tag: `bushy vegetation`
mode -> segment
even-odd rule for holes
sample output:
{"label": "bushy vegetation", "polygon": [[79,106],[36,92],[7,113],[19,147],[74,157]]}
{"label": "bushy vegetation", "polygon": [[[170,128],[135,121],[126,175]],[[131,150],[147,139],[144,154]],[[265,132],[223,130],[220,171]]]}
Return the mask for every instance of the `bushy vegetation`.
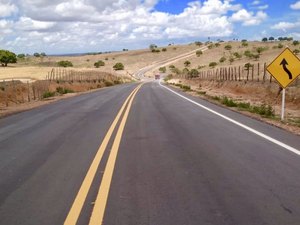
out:
{"label": "bushy vegetation", "polygon": [[197,42],[196,40],[195,45],[200,46],[204,45],[203,44],[202,42],[198,41]]}
{"label": "bushy vegetation", "polygon": [[48,92],[44,92],[42,96],[43,99],[49,98],[55,96],[55,92],[47,91]]}
{"label": "bushy vegetation", "polygon": [[196,52],[196,56],[199,57],[204,53],[200,50],[197,50]]}
{"label": "bushy vegetation", "polygon": [[227,45],[223,48],[226,50],[231,50],[232,48],[232,46],[231,45]]}
{"label": "bushy vegetation", "polygon": [[161,73],[166,73],[166,67],[160,67],[159,70]]}
{"label": "bushy vegetation", "polygon": [[59,86],[59,87],[56,88],[56,92],[62,95],[65,94],[69,93],[73,93],[75,92],[71,89],[65,88]]}
{"label": "bushy vegetation", "polygon": [[184,64],[186,67],[190,66],[191,62],[187,60],[184,62]]}
{"label": "bushy vegetation", "polygon": [[104,62],[101,60],[100,60],[96,62],[95,61],[94,65],[97,69],[98,68],[101,66],[105,66],[105,62]]}
{"label": "bushy vegetation", "polygon": [[67,60],[63,60],[61,61],[60,61],[56,64],[60,67],[73,67],[73,66],[72,62],[71,62]]}
{"label": "bushy vegetation", "polygon": [[167,50],[167,48],[162,48],[162,52],[166,52]]}
{"label": "bushy vegetation", "polygon": [[121,63],[119,62],[117,63],[113,66],[114,70],[124,70],[124,65]]}
{"label": "bushy vegetation", "polygon": [[224,56],[220,58],[219,61],[221,63],[225,62],[226,60],[226,56],[225,58]]}
{"label": "bushy vegetation", "polygon": [[16,54],[7,50],[0,50],[0,62],[3,67],[5,67],[10,63],[17,63],[17,58]]}
{"label": "bushy vegetation", "polygon": [[213,67],[217,66],[217,63],[215,62],[210,62],[209,65],[209,67]]}

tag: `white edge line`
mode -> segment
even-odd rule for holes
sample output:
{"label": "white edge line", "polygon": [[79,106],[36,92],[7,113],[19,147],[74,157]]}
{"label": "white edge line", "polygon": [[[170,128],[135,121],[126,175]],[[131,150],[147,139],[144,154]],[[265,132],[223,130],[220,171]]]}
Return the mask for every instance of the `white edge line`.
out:
{"label": "white edge line", "polygon": [[300,151],[297,149],[292,147],[273,138],[269,136],[254,129],[247,126],[228,117],[209,108],[186,97],[165,86],[161,84],[160,80],[159,82],[159,85],[164,88],[172,92],[178,96],[200,107],[222,118],[239,126],[261,137],[271,142],[288,150],[298,155],[300,155]]}

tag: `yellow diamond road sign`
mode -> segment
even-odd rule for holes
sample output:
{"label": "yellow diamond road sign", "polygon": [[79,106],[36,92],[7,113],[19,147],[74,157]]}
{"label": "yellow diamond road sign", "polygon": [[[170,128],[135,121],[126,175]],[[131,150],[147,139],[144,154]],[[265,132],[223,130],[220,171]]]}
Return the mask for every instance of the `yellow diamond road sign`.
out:
{"label": "yellow diamond road sign", "polygon": [[286,48],[269,66],[268,64],[267,70],[277,81],[283,88],[285,88],[297,78],[300,74],[300,59],[295,55],[292,52],[289,48]]}

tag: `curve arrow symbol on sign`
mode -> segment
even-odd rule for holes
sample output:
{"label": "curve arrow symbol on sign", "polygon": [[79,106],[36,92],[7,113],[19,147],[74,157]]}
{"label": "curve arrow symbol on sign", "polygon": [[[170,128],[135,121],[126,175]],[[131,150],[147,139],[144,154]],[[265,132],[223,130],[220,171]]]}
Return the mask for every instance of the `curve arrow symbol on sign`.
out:
{"label": "curve arrow symbol on sign", "polygon": [[290,81],[292,78],[292,74],[287,67],[288,63],[284,57],[280,64],[281,66],[282,64],[284,71],[288,74]]}

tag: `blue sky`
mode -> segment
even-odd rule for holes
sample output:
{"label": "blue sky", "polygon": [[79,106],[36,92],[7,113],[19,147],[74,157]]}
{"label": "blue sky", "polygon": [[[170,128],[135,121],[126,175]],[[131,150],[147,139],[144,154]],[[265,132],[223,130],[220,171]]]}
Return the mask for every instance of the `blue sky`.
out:
{"label": "blue sky", "polygon": [[213,40],[221,39],[226,40],[238,39],[259,40],[263,37],[291,36],[295,39],[300,39],[300,0],[275,1],[267,0],[253,0],[249,1],[239,0],[208,0],[200,1],[150,0],[62,0],[0,0],[0,49],[7,49],[19,53],[45,52],[50,54],[119,50],[126,48],[130,49],[145,48],[151,44],[166,45],[170,43],[186,43],[198,40],[206,41],[209,37]]}

